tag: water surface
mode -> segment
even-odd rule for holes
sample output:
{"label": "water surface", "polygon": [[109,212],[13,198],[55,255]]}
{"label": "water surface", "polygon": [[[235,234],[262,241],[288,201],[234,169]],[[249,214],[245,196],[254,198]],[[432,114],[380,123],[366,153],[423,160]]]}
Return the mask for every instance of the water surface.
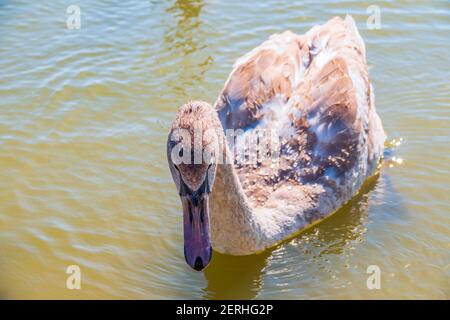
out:
{"label": "water surface", "polygon": [[[65,1],[37,2],[0,0],[0,298],[134,298],[138,299],[183,298],[257,298],[261,299],[362,298],[450,298],[450,220],[449,216],[450,124],[450,23],[448,2],[375,2],[381,9],[381,30],[369,30],[366,25],[368,2],[312,1],[298,3],[291,1],[112,1]],[[228,75],[234,61],[273,34],[288,29],[300,34],[334,16],[352,14],[366,43],[371,78],[375,91],[376,105],[391,143],[382,171],[366,183],[361,193],[329,219],[291,240],[259,255],[235,257],[215,253],[211,264],[203,274],[191,270],[184,261],[181,206],[166,163],[165,144],[169,127],[179,106],[190,98],[214,102]],[[80,266],[82,273],[82,290],[66,289],[66,267],[74,264]],[[81,29],[66,29],[66,9],[72,3],[81,7]],[[381,290],[368,290],[366,268],[377,264],[381,270]]]}

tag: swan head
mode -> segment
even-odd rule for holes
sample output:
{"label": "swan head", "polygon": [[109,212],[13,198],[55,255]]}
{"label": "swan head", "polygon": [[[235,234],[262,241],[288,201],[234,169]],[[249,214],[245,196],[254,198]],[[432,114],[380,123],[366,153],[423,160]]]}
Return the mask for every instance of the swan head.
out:
{"label": "swan head", "polygon": [[199,271],[205,268],[210,262],[212,255],[209,206],[209,196],[213,188],[217,165],[216,156],[218,148],[217,129],[221,128],[216,112],[209,104],[199,101],[192,101],[183,105],[178,112],[170,130],[167,145],[167,154],[169,167],[179,195],[181,200],[183,210],[184,252],[186,262],[193,268]]}

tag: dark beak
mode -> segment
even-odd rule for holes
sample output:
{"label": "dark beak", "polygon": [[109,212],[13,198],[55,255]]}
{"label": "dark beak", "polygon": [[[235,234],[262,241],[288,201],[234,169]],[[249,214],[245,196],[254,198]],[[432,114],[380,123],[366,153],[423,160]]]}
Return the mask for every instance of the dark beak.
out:
{"label": "dark beak", "polygon": [[211,239],[210,234],[208,193],[204,193],[194,192],[194,193],[182,196],[181,198],[183,209],[184,231],[184,252],[187,263],[195,270],[200,271],[206,267],[210,262],[212,255]]}

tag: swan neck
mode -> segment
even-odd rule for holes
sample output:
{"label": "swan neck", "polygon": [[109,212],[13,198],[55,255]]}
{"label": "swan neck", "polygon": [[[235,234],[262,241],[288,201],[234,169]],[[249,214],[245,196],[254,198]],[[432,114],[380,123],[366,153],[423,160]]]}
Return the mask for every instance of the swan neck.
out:
{"label": "swan neck", "polygon": [[248,254],[254,252],[257,246],[258,240],[262,236],[260,228],[251,206],[245,194],[236,171],[233,164],[233,157],[226,141],[223,129],[221,129],[220,138],[222,142],[222,151],[224,155],[224,161],[218,165],[210,203],[211,230],[213,246],[218,252],[237,254]]}

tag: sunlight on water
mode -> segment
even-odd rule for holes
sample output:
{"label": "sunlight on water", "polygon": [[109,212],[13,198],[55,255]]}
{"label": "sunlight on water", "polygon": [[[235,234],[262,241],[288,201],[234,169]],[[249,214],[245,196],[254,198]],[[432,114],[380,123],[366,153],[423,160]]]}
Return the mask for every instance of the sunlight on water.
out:
{"label": "sunlight on water", "polygon": [[386,142],[386,147],[388,148],[392,148],[399,147],[403,142],[403,138],[399,137],[401,138],[396,138]]}
{"label": "sunlight on water", "polygon": [[[66,25],[68,3],[64,1],[0,1],[0,298],[138,298],[251,299],[370,298],[450,298],[449,212],[450,130],[449,41],[450,23],[448,2],[381,2],[381,29],[367,29],[367,7],[373,2],[297,2],[292,1],[232,2],[218,0],[122,1],[115,4],[83,0],[77,2],[81,10],[80,29],[68,29]],[[179,106],[187,100],[198,99],[213,102],[224,84],[235,60],[275,33],[288,29],[300,34],[334,16],[352,14],[365,41],[377,109],[389,137],[380,173],[368,180],[359,194],[331,217],[289,241],[258,255],[235,257],[214,253],[211,265],[202,273],[195,272],[184,262],[181,206],[167,166],[165,148],[169,127]],[[67,269],[72,264],[81,268],[81,290],[66,289]],[[381,290],[367,290],[368,265],[378,265],[381,270]]]}

